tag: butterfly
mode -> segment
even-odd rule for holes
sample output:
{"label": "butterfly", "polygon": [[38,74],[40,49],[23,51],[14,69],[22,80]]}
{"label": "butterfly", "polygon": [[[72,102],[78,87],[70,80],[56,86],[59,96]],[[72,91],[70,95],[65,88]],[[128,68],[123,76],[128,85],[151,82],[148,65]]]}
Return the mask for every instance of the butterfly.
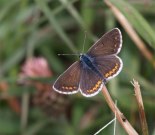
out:
{"label": "butterfly", "polygon": [[123,65],[123,63],[121,59],[116,55],[120,52],[122,45],[122,36],[121,31],[117,28],[115,28],[105,34],[90,48],[86,54],[80,54],[80,60],[77,61],[72,64],[65,72],[61,74],[55,82],[53,86],[53,89],[58,92],[64,94],[74,94],[80,91],[83,96],[87,97],[91,97],[97,95],[101,90],[107,81],[113,78],[119,74],[122,69]]}

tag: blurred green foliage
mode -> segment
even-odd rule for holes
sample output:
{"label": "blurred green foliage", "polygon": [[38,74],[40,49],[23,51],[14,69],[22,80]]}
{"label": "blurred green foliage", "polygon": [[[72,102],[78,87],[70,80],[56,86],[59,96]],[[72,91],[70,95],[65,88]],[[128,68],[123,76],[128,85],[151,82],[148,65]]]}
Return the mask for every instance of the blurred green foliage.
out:
{"label": "blurred green foliage", "polygon": [[[118,55],[123,59],[124,67],[121,73],[107,84],[109,91],[114,100],[117,100],[118,106],[140,135],[141,133],[141,129],[137,106],[134,94],[133,87],[130,82],[134,78],[139,81],[141,88],[148,126],[150,135],[155,135],[155,71],[152,65],[141,53],[116,19],[110,10],[103,1],[99,0],[30,0],[1,0],[0,3],[0,84],[4,82],[8,83],[8,91],[9,97],[17,98],[20,103],[22,111],[27,107],[28,114],[25,114],[26,119],[25,126],[22,125],[22,115],[15,112],[10,106],[5,98],[2,88],[0,86],[0,135],[12,135],[16,134],[31,135],[37,134],[38,135],[84,135],[93,134],[115,117],[106,103],[101,93],[92,98],[86,98],[78,94],[68,96],[71,105],[69,111],[69,116],[65,116],[63,115],[58,117],[46,115],[43,112],[39,107],[32,105],[32,96],[37,90],[31,87],[24,86],[17,83],[22,66],[25,60],[34,56],[46,58],[53,73],[52,78],[44,78],[39,80],[50,84],[51,86],[55,79],[74,61],[78,59],[77,57],[67,56],[59,56],[56,54],[82,52],[85,30],[87,35],[85,45],[85,51],[100,37],[109,30],[117,26],[121,30],[123,37],[123,46],[120,54]],[[130,0],[122,1],[110,0],[124,15],[146,44],[150,51],[154,56],[155,48],[155,2],[152,0]],[[113,134],[113,123],[100,133],[100,134],[106,135]],[[117,134],[125,135],[126,134],[117,121],[116,135]],[[120,7],[127,7],[127,9],[123,8]]]}

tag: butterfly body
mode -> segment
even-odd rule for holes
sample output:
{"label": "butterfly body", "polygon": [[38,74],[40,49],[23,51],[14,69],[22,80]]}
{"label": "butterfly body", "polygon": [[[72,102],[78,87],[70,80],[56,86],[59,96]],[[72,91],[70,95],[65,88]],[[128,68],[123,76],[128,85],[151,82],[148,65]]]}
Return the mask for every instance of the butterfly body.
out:
{"label": "butterfly body", "polygon": [[58,92],[64,94],[73,94],[78,92],[79,90],[85,97],[90,97],[94,96],[99,93],[106,82],[111,79],[118,75],[122,69],[123,65],[123,63],[121,59],[116,55],[120,52],[122,45],[122,36],[120,31],[118,28],[114,28],[114,29],[110,31],[105,34],[90,48],[86,54],[80,54],[80,60],[77,61],[72,64],[64,73],[60,75],[56,81],[53,86],[53,89]]}
{"label": "butterfly body", "polygon": [[90,57],[90,56],[86,54],[82,54],[80,57],[80,60],[82,64],[83,68],[88,68],[94,72],[100,77],[104,80],[105,83],[105,81],[103,75],[102,75],[96,66],[95,61],[95,59]]}

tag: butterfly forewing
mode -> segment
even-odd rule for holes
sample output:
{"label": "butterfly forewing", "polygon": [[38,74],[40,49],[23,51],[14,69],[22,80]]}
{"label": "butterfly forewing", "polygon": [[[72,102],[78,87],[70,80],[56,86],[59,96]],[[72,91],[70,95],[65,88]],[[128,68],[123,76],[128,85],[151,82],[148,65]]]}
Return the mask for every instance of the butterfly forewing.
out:
{"label": "butterfly forewing", "polygon": [[77,92],[78,92],[79,88],[80,77],[81,71],[81,66],[80,61],[78,61],[74,63],[61,75],[59,77],[56,81],[53,86],[54,90],[60,93],[65,94],[73,94]]}
{"label": "butterfly forewing", "polygon": [[81,76],[80,85],[80,90],[82,94],[83,95],[87,97],[91,97],[94,96],[99,93],[100,89],[101,90],[103,86],[103,78],[94,72],[94,71],[87,67],[83,68]]}
{"label": "butterfly forewing", "polygon": [[106,80],[108,80],[114,77],[119,74],[122,69],[123,65],[122,61],[118,56],[114,55],[110,55],[106,56],[102,56],[96,57],[94,59],[94,64],[95,64],[97,68]]}
{"label": "butterfly forewing", "polygon": [[94,57],[106,55],[117,54],[119,53],[122,46],[122,36],[120,30],[118,28],[114,28],[114,29],[110,31],[105,34],[90,48],[87,53],[89,56]]}

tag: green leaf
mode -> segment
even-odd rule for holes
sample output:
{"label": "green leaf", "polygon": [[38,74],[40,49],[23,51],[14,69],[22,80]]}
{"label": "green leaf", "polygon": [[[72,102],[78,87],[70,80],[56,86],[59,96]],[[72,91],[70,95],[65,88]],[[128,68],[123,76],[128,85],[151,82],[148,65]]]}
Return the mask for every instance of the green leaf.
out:
{"label": "green leaf", "polygon": [[142,38],[154,49],[155,49],[155,32],[148,22],[132,5],[123,0],[117,0],[117,3],[116,0],[109,0],[110,2],[118,8],[131,24]]}
{"label": "green leaf", "polygon": [[46,2],[46,1],[39,0],[35,0],[39,7],[44,13],[48,19],[53,29],[54,28],[58,34],[64,41],[69,48],[75,53],[77,52],[77,50],[74,46],[74,45],[70,39],[68,37],[62,28],[60,24],[56,19],[56,18],[53,13],[49,8]]}

